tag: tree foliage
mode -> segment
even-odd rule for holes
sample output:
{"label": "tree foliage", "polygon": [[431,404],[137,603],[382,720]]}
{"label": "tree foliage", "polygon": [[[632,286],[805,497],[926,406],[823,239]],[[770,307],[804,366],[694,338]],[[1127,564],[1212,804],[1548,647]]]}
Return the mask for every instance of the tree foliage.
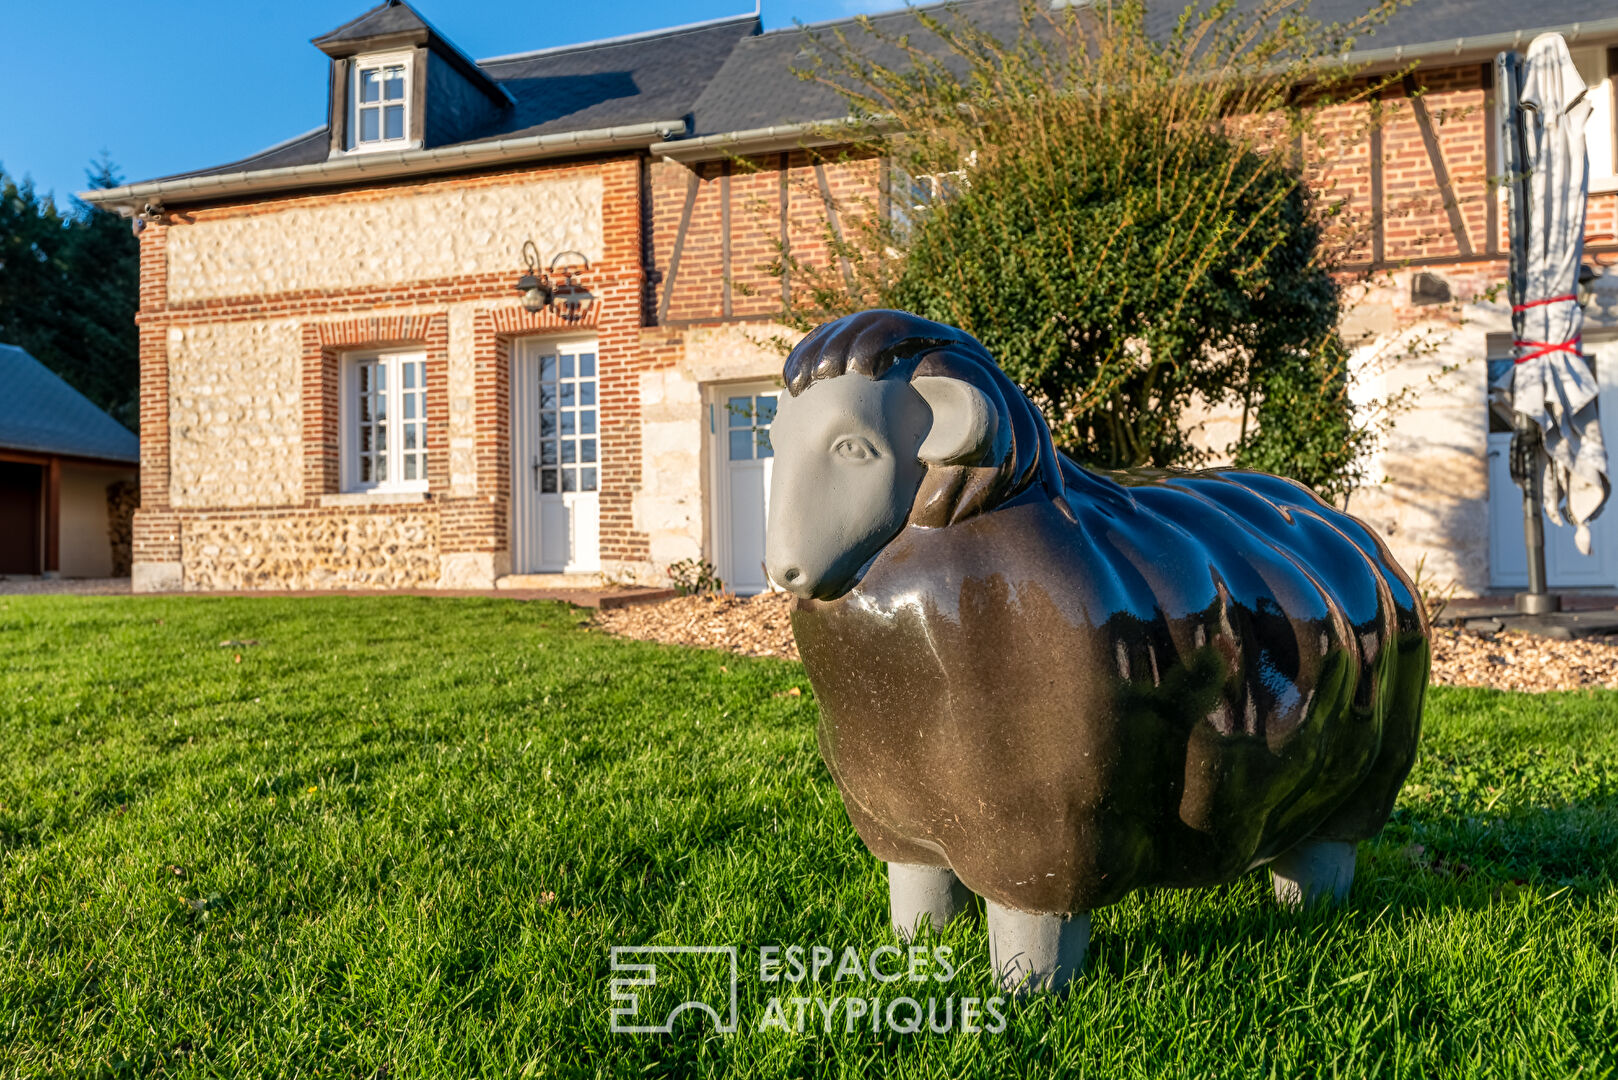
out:
{"label": "tree foliage", "polygon": [[1023,0],[1016,40],[999,40],[954,12],[913,11],[914,32],[897,36],[868,18],[851,34],[821,35],[801,76],[834,85],[848,102],[853,121],[833,134],[857,155],[879,154],[891,161],[890,212],[848,213],[840,236],[828,229],[829,258],[820,264],[784,251],[780,266],[794,284],[786,320],[800,327],[869,306],[893,306],[973,332],[1046,412],[1058,445],[1081,463],[1102,467],[1196,467],[1209,456],[1187,432],[1197,408],[1239,405],[1242,433],[1228,451],[1237,463],[1297,477],[1328,496],[1343,497],[1360,480],[1370,429],[1357,421],[1348,390],[1347,351],[1337,333],[1342,297],[1322,234],[1323,212],[1304,181],[1295,149],[1320,103],[1349,95],[1353,71],[1337,61],[1351,40],[1391,10],[1391,2],[1350,26],[1316,24],[1294,0],[1194,2],[1169,26],[1153,24],[1141,0],[1107,0],[1064,8]]}
{"label": "tree foliage", "polygon": [[[49,195],[40,195],[29,180],[17,180],[0,169],[0,342],[23,348],[117,420],[134,430],[138,422],[138,335],[135,318],[138,307],[139,264],[138,245],[126,220],[77,200],[72,212],[63,214]],[[114,166],[103,157],[86,171],[91,188],[109,188],[122,182]]]}

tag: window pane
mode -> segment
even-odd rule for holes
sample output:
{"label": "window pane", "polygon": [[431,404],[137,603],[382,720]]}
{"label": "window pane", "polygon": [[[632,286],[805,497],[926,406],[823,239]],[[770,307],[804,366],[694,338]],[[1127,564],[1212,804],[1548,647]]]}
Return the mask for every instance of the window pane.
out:
{"label": "window pane", "polygon": [[752,402],[750,397],[733,397],[728,400],[727,407],[729,418],[729,427],[734,428],[751,426]]}
{"label": "window pane", "polygon": [[389,139],[402,139],[404,135],[404,110],[402,105],[391,105],[384,108],[384,138]]}
{"label": "window pane", "polygon": [[579,443],[580,449],[580,460],[584,462],[594,462],[596,459],[596,443],[594,439],[581,439]]}
{"label": "window pane", "polygon": [[575,434],[575,413],[571,410],[566,410],[561,415],[561,433],[564,435],[571,435]]}
{"label": "window pane", "polygon": [[367,69],[360,72],[360,100],[365,103],[376,102],[380,97],[380,71],[376,69]]}
{"label": "window pane", "polygon": [[577,470],[572,468],[562,470],[563,488],[563,492],[572,492],[578,490],[577,485]]}
{"label": "window pane", "polygon": [[404,479],[409,480],[417,479],[417,456],[413,454],[407,454],[404,458]]}
{"label": "window pane", "polygon": [[360,459],[360,481],[367,484],[373,480],[373,460],[371,456],[367,455],[362,455]]}
{"label": "window pane", "polygon": [[399,101],[403,99],[404,93],[404,70],[402,66],[386,68],[383,74],[385,99],[391,101]]}
{"label": "window pane", "polygon": [[371,389],[372,365],[362,363],[357,365],[359,382],[359,388],[361,393],[369,393]]}
{"label": "window pane", "polygon": [[593,377],[595,374],[595,364],[596,358],[594,353],[582,353],[579,357],[579,375],[582,377]]}
{"label": "window pane", "polygon": [[752,460],[752,449],[753,433],[749,428],[729,431],[729,451],[730,461]]}
{"label": "window pane", "polygon": [[401,364],[402,370],[403,388],[408,390],[413,389],[417,386],[417,379],[419,364],[411,362]]}
{"label": "window pane", "polygon": [[376,448],[379,453],[387,450],[387,427],[384,425],[379,425],[375,427],[376,441]]}
{"label": "window pane", "polygon": [[575,383],[563,383],[560,387],[560,400],[562,406],[567,407],[574,404],[575,396]]}
{"label": "window pane", "polygon": [[546,468],[541,470],[541,493],[556,493],[558,489],[557,470],[553,468]]}
{"label": "window pane", "polygon": [[595,386],[594,382],[580,382],[578,389],[579,399],[579,404],[587,406],[595,404]]}
{"label": "window pane", "polygon": [[404,438],[403,448],[408,451],[412,451],[418,448],[417,439],[418,425],[414,424],[405,424],[403,432]]}
{"label": "window pane", "polygon": [[540,414],[540,432],[543,437],[553,437],[556,433],[557,423],[556,414],[553,412],[544,412]]}
{"label": "window pane", "polygon": [[557,392],[554,384],[542,384],[540,395],[540,408],[546,410],[553,410],[556,406]]}
{"label": "window pane", "polygon": [[413,394],[405,394],[403,401],[403,415],[405,419],[410,420],[416,418],[416,407],[417,395]]}
{"label": "window pane", "polygon": [[370,108],[360,110],[360,124],[359,141],[364,142],[377,141],[379,135],[378,110]]}
{"label": "window pane", "polygon": [[376,473],[375,478],[377,482],[382,483],[388,481],[388,464],[386,456],[377,456],[375,460],[376,464]]}
{"label": "window pane", "polygon": [[755,398],[755,423],[760,426],[767,426],[773,422],[776,411],[777,399],[774,395],[762,396]]}
{"label": "window pane", "polygon": [[546,356],[541,358],[541,379],[545,382],[554,382],[556,377],[556,358],[553,356]]}
{"label": "window pane", "polygon": [[385,419],[387,415],[387,399],[385,394],[379,391],[372,399],[374,403],[374,414],[376,419],[380,421]]}
{"label": "window pane", "polygon": [[580,490],[585,491],[595,491],[597,487],[596,476],[596,469],[591,467],[580,469]]}
{"label": "window pane", "polygon": [[362,424],[359,429],[360,441],[360,449],[362,453],[370,453],[373,449],[373,436],[374,428],[367,424]]}
{"label": "window pane", "polygon": [[544,466],[554,466],[557,462],[556,442],[549,440],[544,440],[541,444],[541,464]]}
{"label": "window pane", "polygon": [[563,464],[574,464],[576,460],[576,445],[575,440],[570,439],[566,439],[561,442],[561,459]]}
{"label": "window pane", "polygon": [[563,355],[561,358],[561,376],[564,378],[573,378],[575,373],[575,357],[572,355]]}
{"label": "window pane", "polygon": [[371,422],[373,419],[372,396],[367,394],[359,397],[359,419],[362,424]]}
{"label": "window pane", "polygon": [[756,454],[759,459],[773,458],[773,447],[771,443],[769,431],[763,428],[756,428],[755,433],[755,440]]}
{"label": "window pane", "polygon": [[596,428],[595,423],[596,419],[594,410],[588,409],[579,411],[579,433],[586,435],[590,435],[595,434]]}

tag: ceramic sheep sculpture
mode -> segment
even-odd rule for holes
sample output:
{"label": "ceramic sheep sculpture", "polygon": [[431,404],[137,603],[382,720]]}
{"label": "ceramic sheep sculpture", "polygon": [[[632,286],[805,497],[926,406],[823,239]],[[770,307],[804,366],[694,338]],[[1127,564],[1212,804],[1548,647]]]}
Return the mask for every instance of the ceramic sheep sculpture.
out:
{"label": "ceramic sheep sculpture", "polygon": [[976,894],[986,898],[991,964],[1008,990],[1057,989],[1083,968],[1091,911],[1140,888],[1213,886],[1267,863],[1281,902],[1342,901],[1354,876],[1355,846],[1382,828],[1416,751],[1431,655],[1427,619],[1410,581],[1372,530],[1290,480],[1247,471],[1097,473],[1055,452],[1045,420],[971,335],[898,311],[869,311],[818,327],[791,352],[772,436],[775,458],[765,545],[769,577],[796,597],[792,628],[821,709],[820,746],[856,831],[888,869],[893,924],[908,937],[924,918],[941,927]]}

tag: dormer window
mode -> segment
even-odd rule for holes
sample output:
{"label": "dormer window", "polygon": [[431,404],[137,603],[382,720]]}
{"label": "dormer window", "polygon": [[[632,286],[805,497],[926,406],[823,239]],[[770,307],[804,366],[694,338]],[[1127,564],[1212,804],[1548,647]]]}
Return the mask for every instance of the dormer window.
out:
{"label": "dormer window", "polygon": [[382,56],[360,57],[353,62],[351,134],[353,150],[401,148],[409,142],[409,86],[412,58],[408,53]]}

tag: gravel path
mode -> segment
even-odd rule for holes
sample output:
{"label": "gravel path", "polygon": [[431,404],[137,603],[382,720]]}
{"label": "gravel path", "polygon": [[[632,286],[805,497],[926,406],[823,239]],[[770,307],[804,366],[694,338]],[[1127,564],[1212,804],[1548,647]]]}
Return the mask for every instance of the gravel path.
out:
{"label": "gravel path", "polygon": [[0,595],[117,595],[128,594],[132,588],[130,578],[64,578],[46,579],[33,577],[15,578],[0,576]]}
{"label": "gravel path", "polygon": [[[1432,683],[1535,692],[1600,687],[1618,689],[1618,643],[1610,639],[1559,641],[1505,631],[1485,636],[1457,629],[1435,629]],[[722,649],[748,655],[798,659],[789,624],[790,600],[783,594],[766,594],[754,597],[687,597],[599,613],[595,622],[609,633],[631,638]]]}

